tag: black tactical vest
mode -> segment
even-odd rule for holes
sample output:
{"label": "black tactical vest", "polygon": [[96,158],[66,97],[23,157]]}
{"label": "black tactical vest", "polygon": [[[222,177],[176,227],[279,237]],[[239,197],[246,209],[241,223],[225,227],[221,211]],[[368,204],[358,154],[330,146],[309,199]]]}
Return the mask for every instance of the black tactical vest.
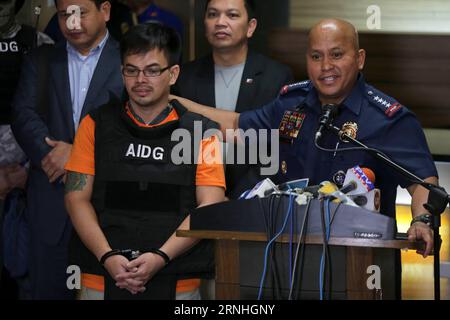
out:
{"label": "black tactical vest", "polygon": [[[136,125],[128,115],[120,102],[111,103],[92,112],[91,116],[96,123],[95,136],[95,178],[92,201],[97,214],[99,223],[112,249],[131,249],[145,252],[153,248],[160,248],[186,217],[197,206],[195,192],[196,166],[192,159],[197,159],[197,155],[194,151],[194,120],[202,124],[202,133],[208,129],[217,128],[216,124],[199,115],[189,112],[175,100],[172,104],[179,115],[179,119],[154,128],[143,128]],[[203,240],[192,249],[174,260],[157,274],[149,283],[146,293],[151,298],[160,298],[167,299],[174,298],[176,280],[211,276],[214,272],[212,243]],[[192,151],[189,164],[176,165],[171,160],[171,152],[180,142],[171,142],[171,134],[176,129],[183,129],[193,137],[187,145]],[[78,241],[78,261],[71,261],[81,266],[83,272],[98,274],[104,274],[97,259]],[[127,299],[127,293],[116,289],[110,276],[106,275],[105,298],[116,299]],[[107,293],[109,289],[114,290],[115,294]]]}
{"label": "black tactical vest", "polygon": [[36,47],[36,32],[34,28],[23,24],[21,29],[14,38],[8,39],[0,39],[0,120],[0,124],[11,124],[11,105],[17,84],[19,79],[23,55],[29,52],[32,48]]}

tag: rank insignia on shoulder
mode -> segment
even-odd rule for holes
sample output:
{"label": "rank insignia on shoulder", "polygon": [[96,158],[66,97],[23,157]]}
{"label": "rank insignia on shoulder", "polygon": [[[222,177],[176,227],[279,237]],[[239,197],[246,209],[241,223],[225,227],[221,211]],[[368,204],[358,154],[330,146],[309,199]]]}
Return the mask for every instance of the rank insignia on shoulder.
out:
{"label": "rank insignia on shoulder", "polygon": [[281,89],[280,94],[280,95],[284,95],[290,92],[300,89],[304,89],[310,86],[310,82],[311,81],[307,80],[305,81],[304,81],[288,85],[285,86]]}
{"label": "rank insignia on shoulder", "polygon": [[391,98],[376,90],[369,90],[367,93],[370,102],[382,109],[382,110],[385,114],[387,117],[391,118],[399,111],[404,107],[398,102]]}

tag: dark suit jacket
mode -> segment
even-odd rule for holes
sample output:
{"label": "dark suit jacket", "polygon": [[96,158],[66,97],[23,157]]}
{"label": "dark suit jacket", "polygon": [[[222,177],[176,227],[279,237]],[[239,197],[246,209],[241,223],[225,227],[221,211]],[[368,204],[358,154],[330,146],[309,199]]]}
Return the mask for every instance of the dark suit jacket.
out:
{"label": "dark suit jacket", "polygon": [[[66,42],[62,41],[52,48],[49,54],[48,89],[48,105],[47,116],[43,118],[38,114],[37,107],[38,86],[37,67],[39,49],[26,57],[23,64],[21,77],[17,89],[13,104],[13,119],[12,129],[17,140],[31,161],[31,166],[27,188],[28,208],[32,226],[42,237],[46,244],[57,244],[61,238],[68,219],[64,206],[64,186],[60,181],[50,184],[46,175],[41,168],[41,162],[51,149],[44,140],[45,136],[72,144],[74,139],[75,131],[72,114],[72,107],[70,90]],[[92,110],[107,102],[111,94],[121,97],[123,90],[123,83],[120,70],[120,55],[118,42],[109,37],[103,50],[92,78],[81,114],[81,119]]]}
{"label": "dark suit jacket", "polygon": [[[261,107],[275,99],[283,86],[292,82],[293,78],[292,72],[288,67],[265,56],[255,52],[249,51],[242,77],[242,81],[235,111],[239,113]],[[172,91],[175,94],[205,105],[215,107],[215,84],[214,65],[212,54],[188,63],[182,66],[179,78]],[[226,172],[227,190],[227,196],[235,198],[248,188],[253,186],[261,177],[257,174],[258,168],[251,166],[227,166]]]}

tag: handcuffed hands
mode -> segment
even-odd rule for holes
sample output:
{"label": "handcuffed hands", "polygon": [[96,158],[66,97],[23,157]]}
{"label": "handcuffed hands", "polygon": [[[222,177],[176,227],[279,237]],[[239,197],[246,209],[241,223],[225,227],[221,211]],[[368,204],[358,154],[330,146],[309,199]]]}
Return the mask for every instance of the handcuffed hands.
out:
{"label": "handcuffed hands", "polygon": [[130,262],[125,257],[121,257],[127,261],[127,263],[116,270],[119,272],[112,277],[116,280],[116,284],[119,288],[129,290],[132,294],[136,294],[144,292],[146,283],[160,270],[165,266],[165,262],[162,257],[152,253],[144,253],[134,260]]}

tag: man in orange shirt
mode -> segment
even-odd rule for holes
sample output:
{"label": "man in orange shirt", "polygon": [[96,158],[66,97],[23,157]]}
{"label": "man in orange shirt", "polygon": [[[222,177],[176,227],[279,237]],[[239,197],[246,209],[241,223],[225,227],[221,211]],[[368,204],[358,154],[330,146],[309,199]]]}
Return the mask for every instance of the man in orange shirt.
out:
{"label": "man in orange shirt", "polygon": [[125,103],[113,100],[85,118],[80,125],[66,169],[68,173],[66,185],[65,204],[78,235],[73,239],[71,249],[71,262],[80,266],[82,271],[82,299],[199,299],[199,278],[211,276],[214,271],[211,244],[193,239],[176,237],[176,229],[189,229],[189,212],[196,207],[224,201],[225,181],[219,142],[217,136],[202,137],[201,141],[190,139],[189,146],[198,153],[182,151],[182,157],[185,161],[180,165],[174,157],[178,149],[173,137],[174,131],[190,133],[192,138],[197,123],[201,125],[204,134],[207,129],[217,128],[216,124],[200,115],[188,112],[178,101],[169,101],[170,86],[176,82],[179,72],[178,62],[181,49],[179,36],[173,29],[157,24],[143,24],[132,28],[124,37],[121,44],[122,69],[123,79],[129,98]]}

